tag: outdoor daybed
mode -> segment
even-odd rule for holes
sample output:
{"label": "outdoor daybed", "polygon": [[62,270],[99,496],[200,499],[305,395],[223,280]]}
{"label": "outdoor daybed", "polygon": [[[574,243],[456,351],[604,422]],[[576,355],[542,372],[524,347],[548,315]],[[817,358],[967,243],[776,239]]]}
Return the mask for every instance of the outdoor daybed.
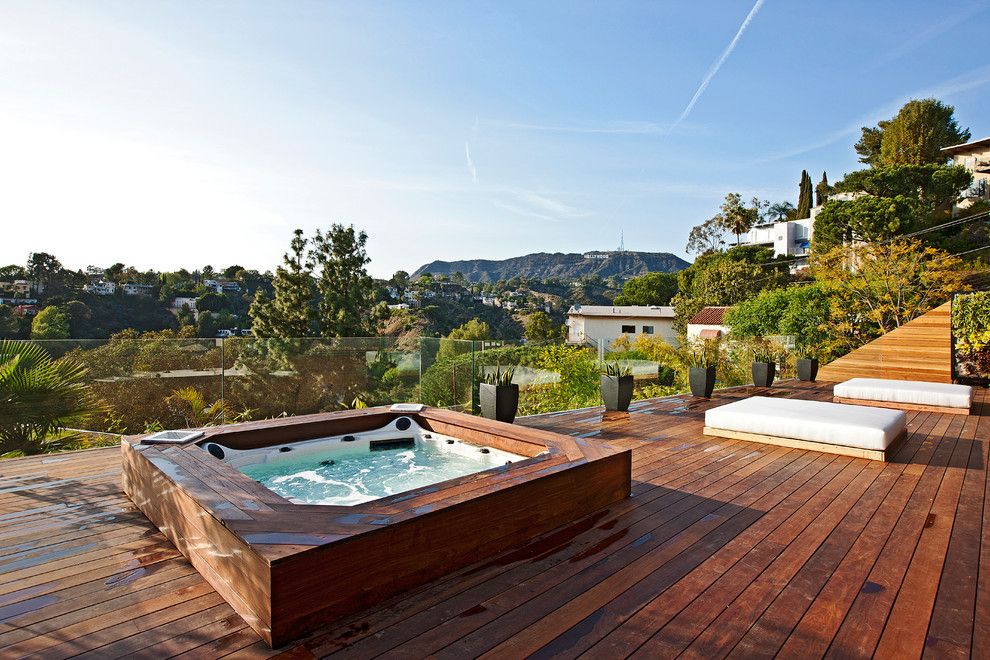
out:
{"label": "outdoor daybed", "polygon": [[879,408],[785,398],[751,397],[705,411],[704,435],[708,435],[885,461],[891,456],[906,433],[906,416],[903,412]]}
{"label": "outdoor daybed", "polygon": [[880,407],[954,414],[969,414],[973,399],[973,390],[971,386],[944,383],[868,378],[854,378],[833,386],[834,402]]}

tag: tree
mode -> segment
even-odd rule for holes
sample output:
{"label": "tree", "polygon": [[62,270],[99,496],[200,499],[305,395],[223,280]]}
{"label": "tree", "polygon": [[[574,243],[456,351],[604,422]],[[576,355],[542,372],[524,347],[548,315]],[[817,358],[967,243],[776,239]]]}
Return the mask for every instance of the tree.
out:
{"label": "tree", "polygon": [[551,317],[544,312],[539,311],[530,315],[526,323],[525,332],[525,336],[528,341],[535,343],[557,343],[561,341],[564,335],[563,330],[566,327],[554,323]]}
{"label": "tree", "polygon": [[65,304],[63,309],[68,318],[70,337],[79,338],[91,338],[90,325],[92,318],[92,311],[89,306],[80,301],[73,300]]}
{"label": "tree", "polygon": [[688,254],[703,254],[722,250],[724,245],[724,229],[716,216],[693,228],[689,234],[686,250]]}
{"label": "tree", "polygon": [[769,214],[777,220],[775,221],[782,222],[788,220],[791,214],[797,210],[795,208],[790,202],[784,201],[782,202],[778,202],[770,206],[768,210]]}
{"label": "tree", "polygon": [[796,214],[796,219],[801,219],[810,217],[810,213],[812,206],[812,185],[810,177],[806,170],[802,170],[801,179],[799,187],[799,196]]}
{"label": "tree", "polygon": [[675,309],[674,327],[681,335],[686,332],[687,321],[704,306],[732,306],[764,290],[776,288],[786,283],[788,276],[788,266],[786,261],[775,260],[772,248],[757,246],[733,247],[725,253],[712,253],[700,256],[690,267],[678,273],[678,293],[671,301]]}
{"label": "tree", "polygon": [[366,252],[367,233],[335,223],[325,234],[317,230],[313,243],[312,259],[319,272],[317,288],[320,297],[318,304],[318,322],[321,336],[328,337],[365,336],[373,331],[376,322],[374,282],[365,269],[370,260]]}
{"label": "tree", "polygon": [[25,319],[14,314],[12,308],[7,305],[0,305],[0,339],[14,339],[21,338],[25,331]]}
{"label": "tree", "polygon": [[32,339],[44,340],[49,339],[66,339],[70,337],[70,320],[68,314],[61,308],[57,306],[50,306],[41,310],[33,319],[31,334]]}
{"label": "tree", "polygon": [[817,353],[819,348],[825,341],[829,331],[830,299],[825,289],[816,283],[764,291],[736,305],[726,314],[726,322],[731,328],[733,337],[764,337],[776,335],[787,335],[794,336],[796,343]]}
{"label": "tree", "polygon": [[226,295],[222,293],[216,293],[211,291],[200,296],[196,301],[196,307],[199,312],[218,312],[229,308],[229,301]]}
{"label": "tree", "polygon": [[972,174],[963,167],[932,164],[884,166],[880,165],[848,174],[834,186],[836,191],[857,193],[853,200],[827,200],[815,218],[814,250],[825,250],[853,240],[870,241],[884,240],[897,235],[930,227],[946,219],[953,203],[972,182]]}
{"label": "tree", "polygon": [[403,270],[400,270],[395,272],[388,282],[389,285],[396,290],[397,298],[401,300],[404,294],[409,289],[410,283],[409,273]]}
{"label": "tree", "polygon": [[677,277],[676,273],[652,272],[627,280],[623,285],[621,294],[614,299],[613,304],[618,305],[669,305],[670,301],[678,290]]}
{"label": "tree", "polygon": [[447,339],[459,340],[482,341],[490,339],[490,328],[488,324],[476,318],[473,318],[460,326],[452,330],[448,335]]}
{"label": "tree", "polygon": [[830,295],[832,301],[831,310],[835,341],[834,352],[841,352],[865,343],[904,324],[949,299],[953,293],[966,288],[959,258],[943,251],[929,246],[914,238],[901,238],[890,242],[841,246],[815,256],[812,261],[812,273]]}
{"label": "tree", "polygon": [[13,281],[19,279],[25,279],[27,276],[27,272],[23,267],[13,264],[1,267],[0,268],[0,281]]}
{"label": "tree", "polygon": [[735,234],[737,247],[740,243],[740,236],[751,228],[759,211],[759,207],[747,208],[742,204],[741,197],[738,193],[727,193],[718,215],[720,224],[725,230]]}
{"label": "tree", "polygon": [[863,127],[861,140],[854,147],[860,155],[860,161],[873,166],[944,164],[949,159],[940,149],[953,145],[966,142],[970,139],[970,130],[960,128],[954,116],[954,107],[933,98],[909,100],[892,119],[878,122],[875,128]]}
{"label": "tree", "polygon": [[829,193],[829,186],[826,172],[823,171],[822,179],[816,187],[815,189],[816,199],[816,206],[822,206],[827,201]]}
{"label": "tree", "polygon": [[81,364],[70,358],[54,359],[38,344],[10,341],[0,341],[0,454],[14,451],[31,454],[45,450],[53,444],[51,437],[71,424],[96,411],[98,407],[89,392],[84,379],[86,371]]}
{"label": "tree", "polygon": [[303,238],[303,230],[297,229],[290,244],[290,251],[283,256],[284,265],[277,268],[273,284],[274,294],[270,300],[262,288],[257,293],[249,311],[252,321],[252,328],[255,336],[285,338],[309,336],[313,334],[314,309],[313,305],[314,285],[312,278],[313,265],[306,254],[307,239]]}
{"label": "tree", "polygon": [[861,196],[847,201],[831,201],[824,205],[816,217],[813,239],[813,251],[825,251],[855,241],[871,242],[884,240],[906,231],[916,224],[919,213],[917,201],[907,197],[885,198],[869,196]]}

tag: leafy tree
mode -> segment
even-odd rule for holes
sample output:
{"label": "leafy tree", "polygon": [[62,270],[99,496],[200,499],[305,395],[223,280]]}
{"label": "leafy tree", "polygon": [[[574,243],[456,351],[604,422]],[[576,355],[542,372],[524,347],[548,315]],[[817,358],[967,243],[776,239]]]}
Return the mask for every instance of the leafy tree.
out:
{"label": "leafy tree", "polygon": [[809,284],[765,291],[736,305],[727,313],[726,320],[734,337],[764,337],[776,335],[793,335],[798,344],[813,349],[822,345],[828,335],[829,327],[830,299],[825,289],[817,284]]}
{"label": "leafy tree", "polygon": [[475,318],[454,329],[448,335],[447,339],[459,340],[482,341],[490,339],[490,328],[488,324]]}
{"label": "leafy tree", "polygon": [[720,223],[723,228],[736,236],[736,245],[740,245],[740,235],[748,231],[754,223],[756,212],[753,208],[747,208],[742,204],[741,197],[738,193],[730,193],[726,196],[719,213]]}
{"label": "leafy tree", "polygon": [[859,193],[853,200],[828,200],[815,218],[814,250],[826,250],[851,240],[872,241],[881,240],[934,225],[945,219],[952,204],[972,182],[972,175],[963,167],[932,164],[879,166],[851,173],[834,186],[837,191]]}
{"label": "leafy tree", "polygon": [[86,333],[92,318],[92,311],[89,306],[80,301],[70,301],[64,306],[64,310],[68,317],[69,322],[70,336],[76,338],[89,338]]}
{"label": "leafy tree", "polygon": [[7,305],[0,305],[0,339],[15,339],[23,337],[25,333],[26,320],[22,317],[15,315],[11,307]]}
{"label": "leafy tree", "polygon": [[0,268],[0,281],[13,281],[19,279],[25,279],[27,276],[27,272],[23,267],[13,264],[1,267]]}
{"label": "leafy tree", "polygon": [[314,285],[312,277],[313,264],[306,255],[307,240],[303,236],[303,230],[297,229],[290,244],[290,251],[283,256],[284,265],[277,268],[273,284],[274,294],[270,299],[263,289],[258,291],[249,311],[254,335],[262,337],[293,338],[313,335],[314,315]]}
{"label": "leafy tree", "polygon": [[541,344],[550,343],[556,343],[562,341],[564,335],[563,331],[565,327],[554,322],[550,316],[544,312],[539,311],[530,315],[527,320],[525,330],[525,336],[528,341]]}
{"label": "leafy tree", "polygon": [[863,127],[861,140],[854,146],[862,162],[874,166],[942,164],[948,160],[941,148],[966,142],[970,139],[970,131],[959,127],[954,115],[954,107],[933,98],[911,100],[902,107],[893,119],[880,121],[874,128]]}
{"label": "leafy tree", "polygon": [[788,220],[791,215],[796,212],[795,208],[790,202],[784,201],[782,202],[778,202],[770,206],[768,210],[769,214],[774,217],[776,221],[781,222]]}
{"label": "leafy tree", "polygon": [[915,225],[920,214],[920,210],[916,200],[903,196],[888,198],[862,196],[848,201],[831,201],[824,205],[816,217],[813,244],[813,251],[826,251],[834,247],[854,241],[880,241],[905,232]]}
{"label": "leafy tree", "polygon": [[675,309],[674,327],[682,336],[686,331],[687,321],[704,306],[732,306],[764,290],[782,286],[788,280],[788,267],[786,261],[775,260],[773,249],[760,246],[742,246],[733,248],[724,253],[713,253],[702,255],[688,268],[678,272],[679,292],[671,301]]}
{"label": "leafy tree", "polygon": [[404,294],[410,288],[410,280],[408,272],[400,270],[395,272],[388,282],[390,286],[396,290],[398,299],[401,299]]}
{"label": "leafy tree", "polygon": [[717,216],[716,216],[693,228],[689,234],[686,250],[688,254],[703,254],[722,250],[725,242],[724,238],[725,231]]}
{"label": "leafy tree", "polygon": [[218,312],[222,310],[228,309],[229,303],[228,297],[222,293],[208,292],[199,297],[196,301],[197,310],[203,312]]}
{"label": "leafy tree", "polygon": [[799,195],[796,216],[797,220],[810,217],[810,213],[812,206],[812,185],[810,177],[806,170],[802,170],[801,179],[799,187]]}
{"label": "leafy tree", "polygon": [[837,247],[827,252],[818,254],[812,259],[812,273],[830,295],[833,330],[833,352],[841,352],[856,347],[898,327],[949,299],[953,293],[966,288],[959,258],[929,246],[914,238],[903,238],[883,243],[866,243]]}
{"label": "leafy tree", "polygon": [[31,334],[32,339],[66,339],[70,337],[70,320],[68,314],[61,308],[57,306],[50,306],[41,310],[33,319]]}
{"label": "leafy tree", "polygon": [[374,282],[365,269],[370,260],[366,251],[367,233],[336,223],[324,234],[318,230],[313,240],[312,260],[319,271],[317,286],[320,297],[318,305],[318,322],[321,335],[327,337],[363,336],[372,332],[375,326],[377,313],[375,309]]}
{"label": "leafy tree", "polygon": [[822,179],[816,187],[815,189],[816,201],[816,206],[822,206],[827,201],[829,193],[829,186],[827,178],[827,173],[823,171]]}
{"label": "leafy tree", "polygon": [[232,280],[236,279],[241,271],[245,270],[242,266],[238,265],[233,265],[228,267],[222,271],[224,278],[228,280]]}
{"label": "leafy tree", "polygon": [[621,294],[614,299],[614,305],[669,305],[670,301],[678,290],[678,282],[676,273],[652,272],[627,280],[623,285]]}
{"label": "leafy tree", "polygon": [[38,344],[0,340],[0,454],[15,452],[31,454],[53,447],[52,436],[69,426],[99,409],[84,382],[86,370],[79,362],[69,358],[54,359]]}

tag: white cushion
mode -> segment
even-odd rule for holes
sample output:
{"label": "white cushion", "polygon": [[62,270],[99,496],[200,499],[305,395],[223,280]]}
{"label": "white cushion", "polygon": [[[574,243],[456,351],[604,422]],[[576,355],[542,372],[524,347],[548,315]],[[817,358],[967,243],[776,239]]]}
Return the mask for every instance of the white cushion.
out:
{"label": "white cushion", "polygon": [[944,407],[963,408],[970,408],[973,400],[973,387],[953,384],[886,379],[854,378],[834,386],[833,393],[836,397],[908,404],[918,404]]}
{"label": "white cushion", "polygon": [[890,409],[783,398],[751,397],[708,410],[705,414],[705,426],[714,428],[816,442],[872,450],[884,450],[902,433],[906,425],[906,416],[904,412]]}

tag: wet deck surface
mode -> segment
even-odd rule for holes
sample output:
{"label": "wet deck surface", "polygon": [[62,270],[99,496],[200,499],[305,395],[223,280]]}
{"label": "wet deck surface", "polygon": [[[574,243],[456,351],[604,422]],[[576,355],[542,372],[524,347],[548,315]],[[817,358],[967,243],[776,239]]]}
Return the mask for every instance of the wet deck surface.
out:
{"label": "wet deck surface", "polygon": [[[885,463],[701,436],[704,409],[758,391],[742,389],[717,393],[710,403],[684,397],[634,403],[630,414],[603,420],[600,412],[586,410],[529,418],[521,423],[633,448],[633,498],[550,534],[333,625],[295,645],[271,652],[121,492],[117,448],[0,462],[0,657],[219,657],[223,656],[354,657],[520,657],[621,657],[822,656],[990,656],[990,569],[990,511],[986,494],[990,400],[982,389],[972,416],[909,413],[909,436],[892,462]],[[773,395],[828,399],[831,388],[787,382],[774,387]]]}

